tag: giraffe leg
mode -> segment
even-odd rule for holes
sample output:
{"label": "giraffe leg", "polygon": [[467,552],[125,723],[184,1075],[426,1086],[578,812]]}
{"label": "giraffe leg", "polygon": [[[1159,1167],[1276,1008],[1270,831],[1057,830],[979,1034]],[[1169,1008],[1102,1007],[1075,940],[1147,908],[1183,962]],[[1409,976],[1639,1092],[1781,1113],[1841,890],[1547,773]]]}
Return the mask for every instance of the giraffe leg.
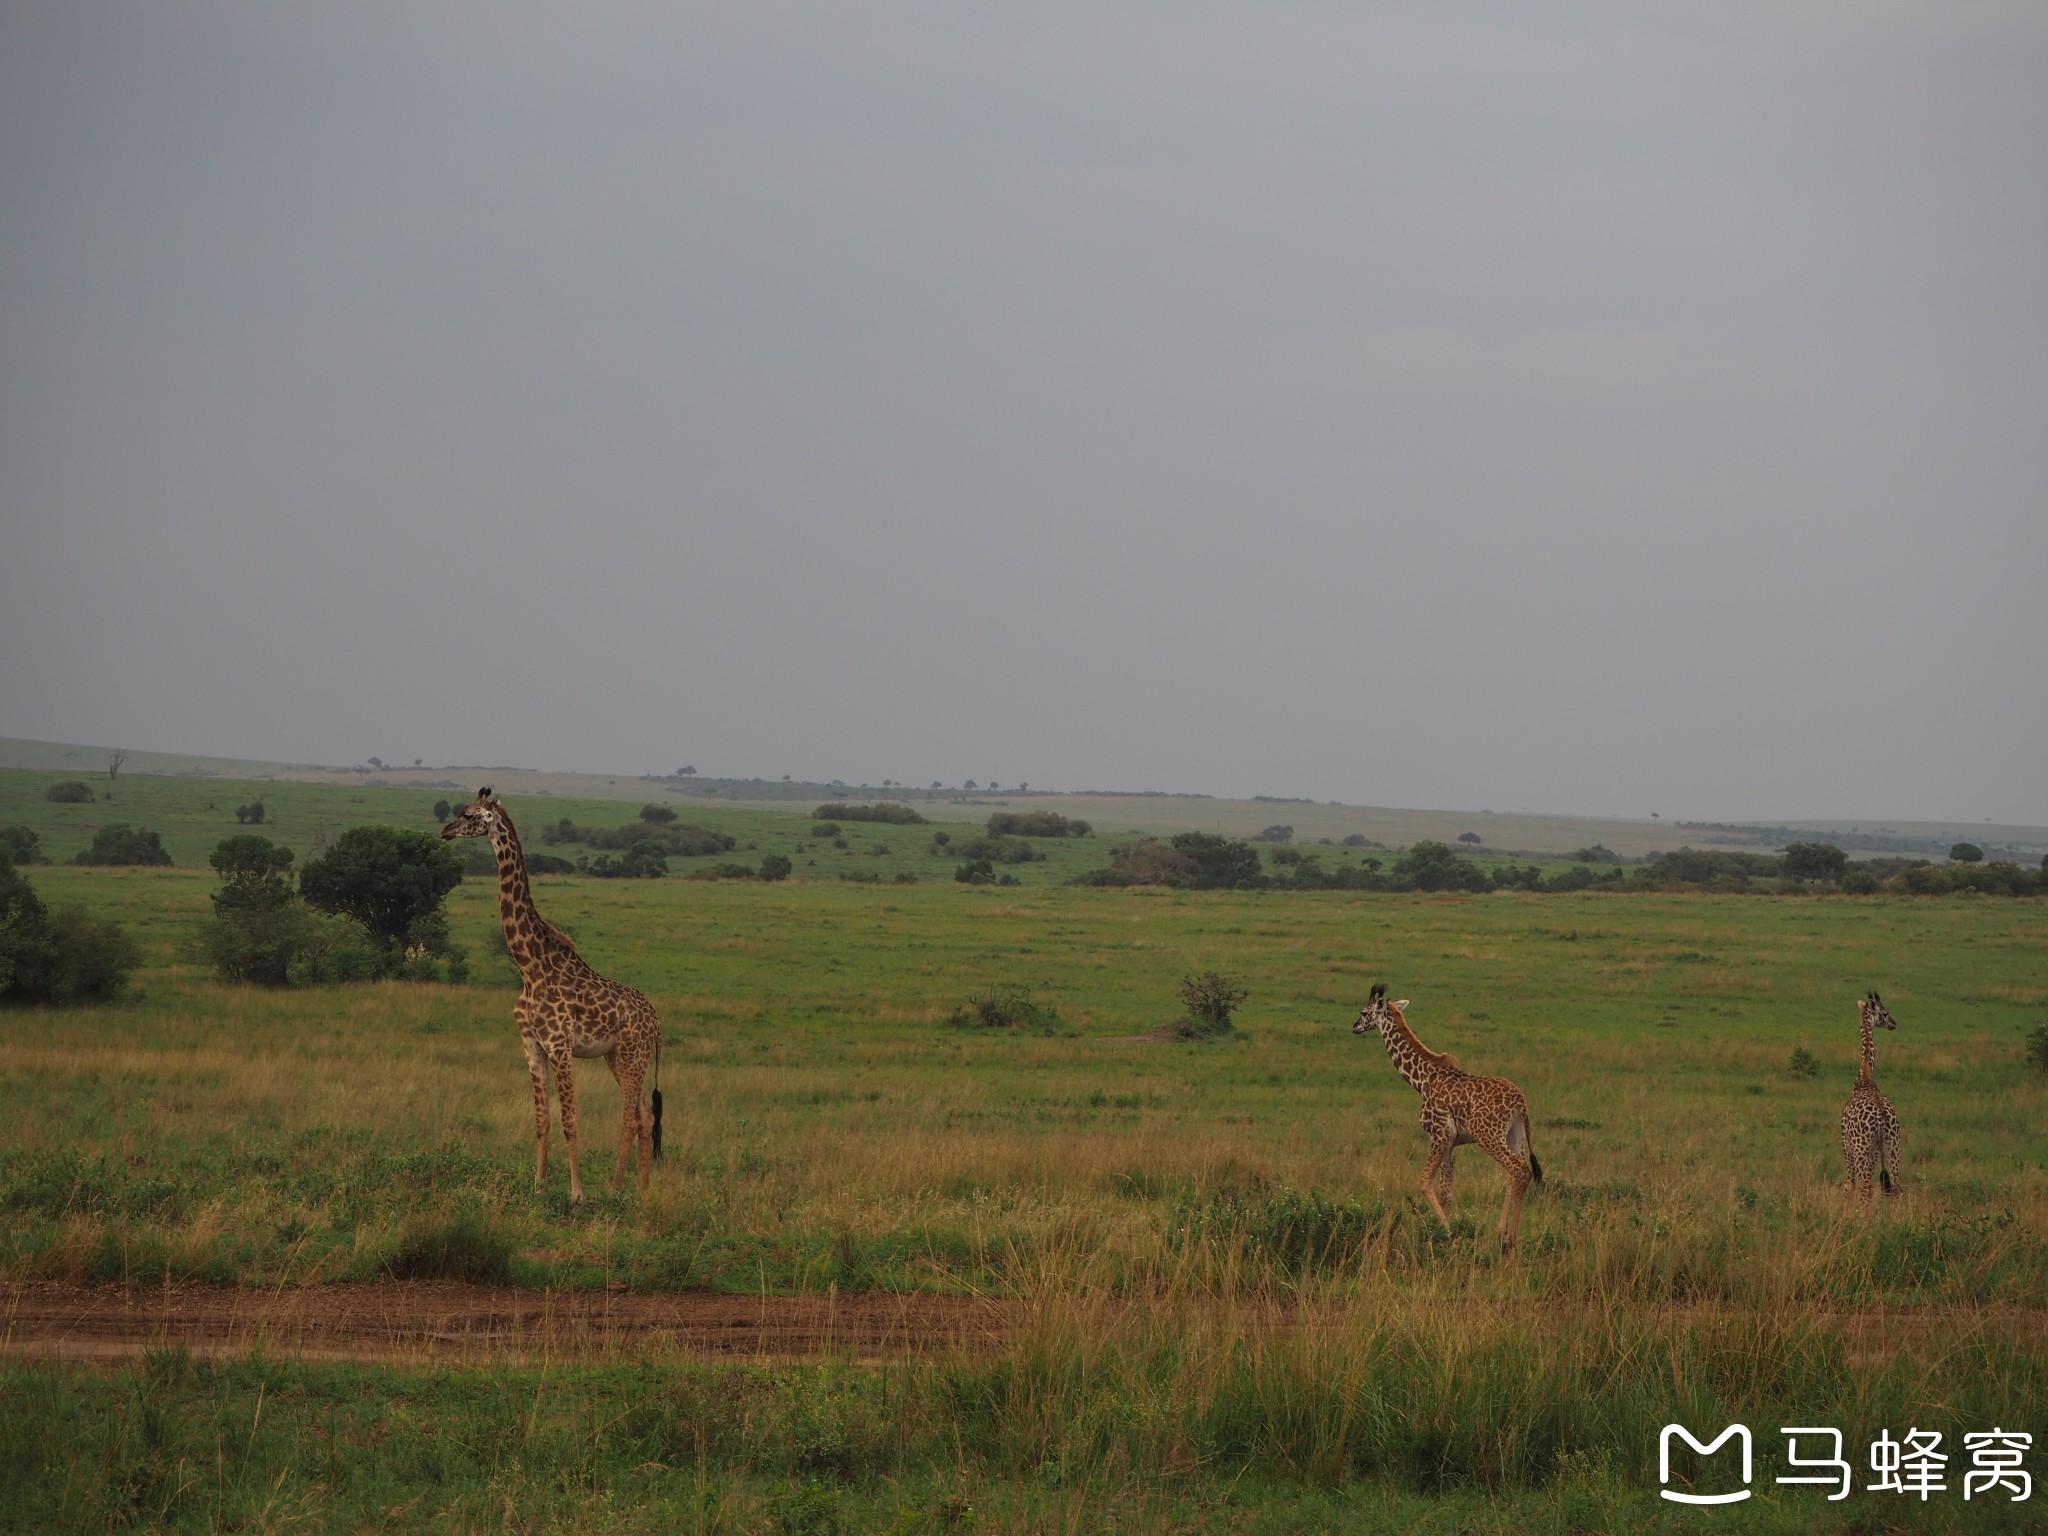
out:
{"label": "giraffe leg", "polygon": [[1448,1163],[1454,1152],[1454,1144],[1448,1137],[1432,1138],[1431,1153],[1422,1175],[1421,1186],[1423,1195],[1442,1223],[1446,1234],[1450,1233],[1451,1227],[1445,1207],[1437,1193],[1436,1187],[1441,1171]]}
{"label": "giraffe leg", "polygon": [[571,1189],[571,1203],[579,1203],[583,1197],[579,1166],[576,1110],[574,1097],[573,1058],[565,1051],[553,1061],[557,1096],[563,1125]]}
{"label": "giraffe leg", "polygon": [[1498,1145],[1489,1145],[1484,1148],[1502,1167],[1507,1177],[1507,1188],[1498,1229],[1499,1243],[1504,1254],[1512,1251],[1517,1241],[1520,1216],[1527,1188],[1531,1180],[1531,1171],[1525,1158],[1516,1155],[1504,1142]]}
{"label": "giraffe leg", "polygon": [[549,1116],[547,1093],[547,1080],[542,1057],[538,1050],[529,1044],[527,1051],[530,1079],[534,1098],[536,1151],[535,1188],[539,1189],[544,1183],[548,1161]]}
{"label": "giraffe leg", "polygon": [[1887,1195],[1896,1196],[1901,1193],[1900,1158],[1900,1139],[1898,1127],[1894,1125],[1886,1129],[1878,1154],[1880,1165],[1886,1178],[1885,1189]]}
{"label": "giraffe leg", "polygon": [[[642,1107],[641,1092],[644,1067],[636,1061],[621,1065],[621,1051],[615,1051],[608,1059],[621,1096],[621,1126],[617,1160],[610,1187],[615,1192],[623,1181],[630,1153],[636,1142],[644,1144],[650,1140],[649,1117]],[[643,1144],[640,1156],[641,1187],[644,1193],[648,1183],[650,1153]]]}

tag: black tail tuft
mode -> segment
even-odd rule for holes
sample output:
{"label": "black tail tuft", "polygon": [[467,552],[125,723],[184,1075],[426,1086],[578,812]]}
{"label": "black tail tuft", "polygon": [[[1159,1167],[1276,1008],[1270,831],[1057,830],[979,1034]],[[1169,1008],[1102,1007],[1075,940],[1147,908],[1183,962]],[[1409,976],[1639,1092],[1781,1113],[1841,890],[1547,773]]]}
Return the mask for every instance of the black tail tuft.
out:
{"label": "black tail tuft", "polygon": [[658,1088],[653,1090],[651,1096],[652,1112],[651,1144],[653,1157],[658,1160],[662,1155],[662,1137],[663,1095]]}
{"label": "black tail tuft", "polygon": [[1532,1150],[1529,1154],[1529,1160],[1533,1181],[1539,1183],[1543,1181],[1544,1176],[1542,1167]]}
{"label": "black tail tuft", "polygon": [[1892,1180],[1888,1170],[1880,1166],[1878,1173],[1880,1183],[1884,1191],[1888,1194],[1892,1192],[1893,1188]]}

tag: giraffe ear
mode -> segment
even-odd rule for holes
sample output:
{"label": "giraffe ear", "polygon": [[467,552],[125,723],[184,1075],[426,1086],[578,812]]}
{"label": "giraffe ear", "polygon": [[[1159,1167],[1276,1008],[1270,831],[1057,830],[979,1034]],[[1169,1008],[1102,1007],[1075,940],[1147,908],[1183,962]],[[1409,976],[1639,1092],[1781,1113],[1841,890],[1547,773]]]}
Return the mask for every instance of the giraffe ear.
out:
{"label": "giraffe ear", "polygon": [[1392,1002],[1391,1007],[1398,1013],[1405,1013],[1405,1011],[1410,1005],[1410,1001],[1406,999],[1402,999]]}

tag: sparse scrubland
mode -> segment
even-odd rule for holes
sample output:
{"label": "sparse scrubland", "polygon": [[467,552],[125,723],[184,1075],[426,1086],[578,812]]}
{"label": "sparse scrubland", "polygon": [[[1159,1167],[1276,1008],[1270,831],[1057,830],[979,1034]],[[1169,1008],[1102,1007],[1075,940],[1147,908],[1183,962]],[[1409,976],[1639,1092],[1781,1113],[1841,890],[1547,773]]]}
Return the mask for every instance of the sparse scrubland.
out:
{"label": "sparse scrubland", "polygon": [[[204,948],[218,877],[206,868],[81,868],[49,823],[36,824],[58,862],[31,871],[43,900],[119,921],[143,948],[127,997],[105,1005],[0,1011],[0,1264],[10,1285],[210,1282],[277,1289],[436,1276],[523,1286],[790,1293],[935,1291],[1011,1297],[1019,1320],[992,1354],[740,1365],[654,1355],[390,1366],[159,1351],[102,1367],[6,1359],[0,1389],[0,1523],[22,1528],[862,1530],[1697,1530],[1710,1517],[1655,1498],[1658,1427],[1755,1429],[1758,1489],[1741,1530],[2026,1529],[2039,1506],[1960,1498],[1961,1433],[2000,1426],[2048,1439],[2048,1169],[2041,1136],[2048,1086],[2028,1043],[2048,1018],[2048,905],[1975,896],[1427,893],[845,883],[804,868],[779,881],[539,879],[536,899],[603,972],[647,990],[666,1023],[667,1154],[648,1200],[605,1194],[619,1127],[616,1089],[597,1062],[579,1071],[586,1205],[568,1207],[565,1168],[533,1192],[531,1110],[489,882],[471,878],[448,898],[448,935],[471,955],[471,984],[384,982],[278,990],[216,981]],[[1448,1237],[1420,1203],[1417,1099],[1350,1021],[1375,979],[1407,997],[1422,1040],[1526,1091],[1548,1180],[1530,1194],[1517,1255],[1493,1251],[1500,1172],[1466,1148]],[[1878,1045],[1878,1077],[1905,1122],[1905,1195],[1860,1212],[1842,1203],[1836,1121],[1856,1066],[1856,998],[1875,985],[1900,1022]],[[1861,1447],[1912,1425],[1947,1435],[1950,1491],[1927,1502],[1862,1492]],[[1778,1486],[1785,1423],[1839,1425],[1860,1468],[1851,1500]],[[1228,1034],[1183,1043],[1184,982],[1214,973],[1233,997]],[[294,826],[291,786],[265,786],[270,831]],[[1101,863],[1101,835],[1041,843]],[[769,825],[726,832],[780,850]]]}

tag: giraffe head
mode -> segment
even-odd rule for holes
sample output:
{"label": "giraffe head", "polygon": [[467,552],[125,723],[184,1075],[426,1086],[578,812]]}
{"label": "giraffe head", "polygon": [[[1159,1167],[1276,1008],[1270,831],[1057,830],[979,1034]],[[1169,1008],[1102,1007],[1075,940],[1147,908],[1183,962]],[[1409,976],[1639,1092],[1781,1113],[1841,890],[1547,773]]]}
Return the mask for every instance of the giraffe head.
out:
{"label": "giraffe head", "polygon": [[481,789],[474,801],[460,809],[442,829],[440,834],[443,840],[464,837],[486,837],[494,839],[506,823],[489,786]]}
{"label": "giraffe head", "polygon": [[1872,1026],[1888,1029],[1896,1029],[1896,1023],[1876,992],[1872,990],[1865,999],[1859,1001],[1859,1010],[1865,1022]]}
{"label": "giraffe head", "polygon": [[1359,1035],[1378,1032],[1390,1017],[1404,1014],[1410,1003],[1407,999],[1388,1001],[1385,984],[1375,984],[1370,991],[1368,1003],[1362,1009],[1353,1027],[1354,1034]]}

